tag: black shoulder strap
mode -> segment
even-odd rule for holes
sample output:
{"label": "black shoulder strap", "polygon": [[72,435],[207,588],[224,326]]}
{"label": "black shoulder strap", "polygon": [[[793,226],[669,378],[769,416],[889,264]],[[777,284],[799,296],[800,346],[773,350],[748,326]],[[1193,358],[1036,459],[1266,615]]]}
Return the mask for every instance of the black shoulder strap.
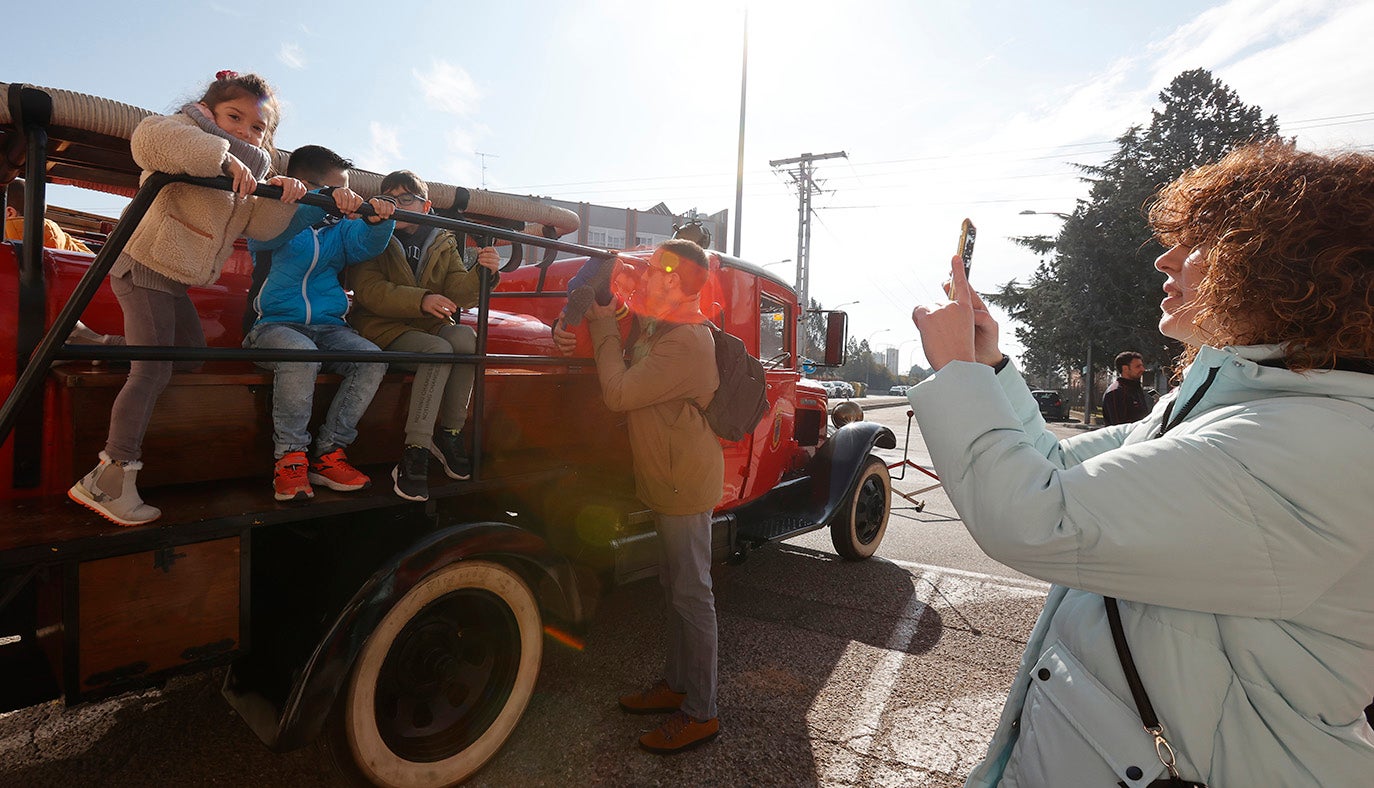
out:
{"label": "black shoulder strap", "polygon": [[[1104,604],[1116,652],[1143,726],[1154,737],[1157,755],[1170,774],[1169,779],[1152,782],[1150,786],[1200,786],[1206,788],[1204,783],[1187,781],[1180,778],[1176,767],[1174,751],[1164,735],[1164,731],[1141,680],[1125,635],[1120,613],[1118,599],[1104,595]],[[1163,416],[1159,430],[1154,437],[1159,437],[1183,421],[1198,404],[1213,383],[1221,367],[1209,368],[1207,379],[1182,407],[1176,417],[1171,418],[1174,402],[1169,403]]]}

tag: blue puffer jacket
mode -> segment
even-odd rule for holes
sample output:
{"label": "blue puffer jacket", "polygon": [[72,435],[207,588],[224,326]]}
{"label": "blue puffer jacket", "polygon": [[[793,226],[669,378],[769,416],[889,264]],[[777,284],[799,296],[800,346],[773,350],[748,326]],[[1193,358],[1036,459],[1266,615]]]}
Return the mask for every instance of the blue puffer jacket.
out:
{"label": "blue puffer jacket", "polygon": [[251,309],[257,314],[257,323],[294,323],[320,325],[344,325],[349,302],[339,279],[344,268],[374,258],[385,250],[393,232],[394,221],[389,220],[373,225],[362,219],[334,221],[319,207],[300,205],[286,230],[272,240],[248,242],[257,268],[267,268],[266,278],[254,277],[262,282],[261,288],[252,299]]}
{"label": "blue puffer jacket", "polygon": [[[1374,464],[1374,374],[1351,371],[1297,373],[1261,362],[1281,357],[1278,346],[1202,348],[1179,386],[1144,419],[1059,441],[1047,431],[1024,381],[1012,366],[995,375],[988,366],[954,361],[908,394],[942,483],[972,536],[992,558],[1055,585],[1034,628],[986,759],[969,777],[969,786],[1145,786],[1164,772],[1150,735],[1144,732],[1112,643],[1102,595],[1118,597],[1126,635],[1145,689],[1175,751],[1181,776],[1216,786],[1368,786],[1374,774],[1374,733],[1362,712],[1374,691],[1374,488],[1367,475]],[[1175,419],[1196,396],[1196,406],[1162,437],[1154,437],[1171,402]]]}

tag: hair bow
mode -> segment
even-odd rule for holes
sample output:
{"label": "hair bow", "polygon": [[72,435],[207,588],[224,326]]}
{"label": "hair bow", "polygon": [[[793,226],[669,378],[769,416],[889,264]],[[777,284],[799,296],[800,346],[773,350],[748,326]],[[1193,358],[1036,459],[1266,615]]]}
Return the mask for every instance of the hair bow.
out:
{"label": "hair bow", "polygon": [[217,71],[215,76],[217,80],[226,80],[233,79],[238,77],[238,73],[232,70],[226,70]]}

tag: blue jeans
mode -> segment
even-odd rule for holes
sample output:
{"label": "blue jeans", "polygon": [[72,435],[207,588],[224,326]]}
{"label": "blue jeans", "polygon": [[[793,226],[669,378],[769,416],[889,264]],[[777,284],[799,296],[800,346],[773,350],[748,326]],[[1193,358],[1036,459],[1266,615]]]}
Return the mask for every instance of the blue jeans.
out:
{"label": "blue jeans", "polygon": [[[340,362],[259,362],[259,366],[274,371],[272,414],[275,457],[279,459],[288,452],[306,450],[312,442],[308,429],[317,375],[321,370],[341,374],[343,378],[315,441],[315,456],[350,445],[357,437],[357,424],[370,403],[386,371],[386,363]],[[282,323],[258,323],[244,339],[244,348],[352,351],[377,351],[378,347],[347,326]]]}

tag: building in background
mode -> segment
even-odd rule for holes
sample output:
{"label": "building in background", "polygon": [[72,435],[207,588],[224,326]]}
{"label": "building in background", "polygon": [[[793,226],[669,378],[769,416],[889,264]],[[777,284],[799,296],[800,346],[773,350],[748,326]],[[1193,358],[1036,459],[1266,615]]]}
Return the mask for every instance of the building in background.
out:
{"label": "building in background", "polygon": [[[578,232],[565,235],[559,240],[601,248],[625,250],[641,247],[652,247],[673,237],[674,227],[692,221],[699,221],[710,234],[710,249],[720,251],[726,250],[726,235],[728,224],[728,209],[710,215],[700,214],[693,208],[681,214],[675,214],[662,202],[646,210],[605,206],[582,202],[572,202],[553,198],[533,197],[533,199],[573,211],[579,216],[580,226]],[[524,249],[524,263],[538,262],[543,256],[543,250],[535,246]],[[560,252],[559,257],[574,256]]]}
{"label": "building in background", "polygon": [[890,347],[885,349],[885,366],[889,373],[895,377],[900,377],[902,374],[899,367],[899,348]]}

